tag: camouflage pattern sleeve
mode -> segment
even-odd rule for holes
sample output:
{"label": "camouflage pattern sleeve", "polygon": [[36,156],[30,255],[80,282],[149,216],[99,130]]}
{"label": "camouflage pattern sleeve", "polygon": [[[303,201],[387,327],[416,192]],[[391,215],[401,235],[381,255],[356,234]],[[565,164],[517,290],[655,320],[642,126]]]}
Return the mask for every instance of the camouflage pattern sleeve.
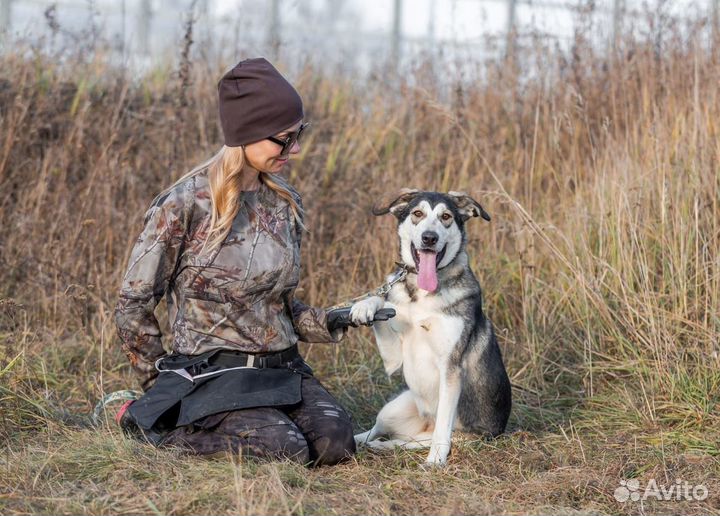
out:
{"label": "camouflage pattern sleeve", "polygon": [[331,333],[327,327],[327,312],[322,309],[308,306],[296,299],[292,299],[292,305],[293,325],[299,338],[302,342],[313,343],[338,343],[344,338],[347,328],[341,328]]}
{"label": "camouflage pattern sleeve", "polygon": [[182,250],[185,235],[192,216],[193,194],[193,181],[186,181],[173,189],[158,195],[145,214],[143,231],[135,243],[121,287],[114,313],[116,325],[122,348],[139,377],[143,389],[147,391],[158,374],[153,363],[165,353],[162,345],[160,328],[154,313],[155,308],[164,295],[175,272],[177,263]]}

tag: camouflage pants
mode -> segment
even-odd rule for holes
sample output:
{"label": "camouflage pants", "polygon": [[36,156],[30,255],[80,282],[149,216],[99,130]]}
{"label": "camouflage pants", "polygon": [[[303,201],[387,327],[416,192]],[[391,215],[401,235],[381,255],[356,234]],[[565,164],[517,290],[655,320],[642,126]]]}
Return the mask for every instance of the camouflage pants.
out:
{"label": "camouflage pants", "polygon": [[302,400],[299,404],[288,407],[267,407],[251,408],[220,413],[205,417],[189,425],[179,427],[169,432],[162,442],[163,446],[170,445],[187,448],[189,452],[201,455],[215,455],[231,452],[249,456],[275,459],[288,458],[303,464],[324,465],[335,464],[355,453],[355,444],[350,416],[313,376],[302,378]]}

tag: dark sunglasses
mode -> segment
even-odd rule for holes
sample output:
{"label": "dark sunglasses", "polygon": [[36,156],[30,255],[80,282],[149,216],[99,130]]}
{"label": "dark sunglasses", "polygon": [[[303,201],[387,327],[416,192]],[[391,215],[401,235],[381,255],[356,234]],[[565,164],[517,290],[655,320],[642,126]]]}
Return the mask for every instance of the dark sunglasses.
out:
{"label": "dark sunglasses", "polygon": [[311,123],[303,123],[297,131],[288,134],[288,136],[284,139],[277,138],[272,136],[265,138],[276,144],[282,146],[282,149],[279,156],[284,156],[288,155],[290,150],[296,142],[299,142],[302,133]]}

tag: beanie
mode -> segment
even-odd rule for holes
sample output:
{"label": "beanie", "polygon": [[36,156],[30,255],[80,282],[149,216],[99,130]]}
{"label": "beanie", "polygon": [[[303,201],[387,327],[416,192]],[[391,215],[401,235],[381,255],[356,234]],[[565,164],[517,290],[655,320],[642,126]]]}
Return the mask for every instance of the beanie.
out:
{"label": "beanie", "polygon": [[225,145],[235,147],[259,141],[289,128],[301,120],[304,116],[302,99],[292,85],[264,58],[254,58],[242,61],[224,75],[218,83],[219,111]]}

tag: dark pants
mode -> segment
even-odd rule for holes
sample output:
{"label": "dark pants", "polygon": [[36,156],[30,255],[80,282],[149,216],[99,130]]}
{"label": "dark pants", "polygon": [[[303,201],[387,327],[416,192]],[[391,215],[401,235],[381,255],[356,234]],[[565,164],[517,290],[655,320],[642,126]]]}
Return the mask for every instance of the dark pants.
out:
{"label": "dark pants", "polygon": [[277,459],[288,458],[301,464],[328,465],[335,464],[355,453],[355,444],[350,416],[314,377],[303,377],[301,386],[303,399],[299,404],[286,407],[269,407],[251,408],[220,413],[205,417],[189,425],[179,427],[169,432],[161,444],[185,447],[192,453],[203,455],[215,455],[227,452],[238,453],[248,456]]}

